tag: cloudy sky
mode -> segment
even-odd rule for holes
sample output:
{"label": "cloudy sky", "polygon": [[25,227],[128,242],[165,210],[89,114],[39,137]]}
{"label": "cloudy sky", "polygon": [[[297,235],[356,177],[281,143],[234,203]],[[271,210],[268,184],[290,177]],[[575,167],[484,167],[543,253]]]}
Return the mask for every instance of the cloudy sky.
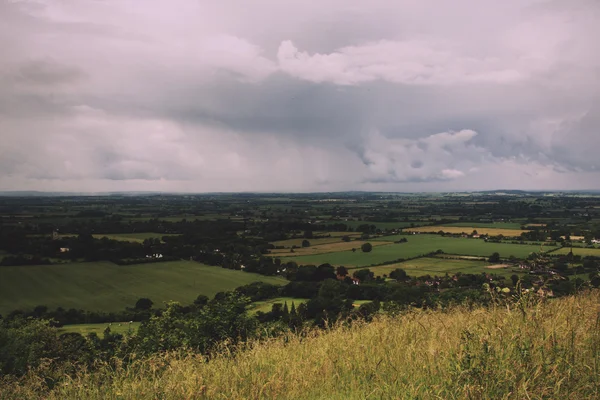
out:
{"label": "cloudy sky", "polygon": [[400,0],[321,0],[317,2],[289,0],[0,0],[0,190],[95,191],[149,190],[156,191],[324,191],[351,190],[430,191],[510,189],[600,189],[600,2],[596,0]]}

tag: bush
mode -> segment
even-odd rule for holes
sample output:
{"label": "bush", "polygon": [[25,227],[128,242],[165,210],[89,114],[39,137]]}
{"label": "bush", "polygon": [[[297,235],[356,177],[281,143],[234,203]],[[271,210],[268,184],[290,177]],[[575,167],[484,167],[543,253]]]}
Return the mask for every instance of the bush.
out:
{"label": "bush", "polygon": [[367,253],[372,251],[372,246],[371,244],[367,242],[362,245],[361,248],[362,251]]}
{"label": "bush", "polygon": [[489,258],[488,261],[491,263],[498,263],[500,260],[500,256],[498,252],[494,252]]}
{"label": "bush", "polygon": [[138,310],[149,310],[151,309],[153,304],[152,300],[151,300],[147,298],[141,298],[136,302],[135,306],[135,309]]}
{"label": "bush", "polygon": [[389,274],[389,277],[396,280],[401,281],[403,281],[407,279],[407,274],[403,269],[399,268],[397,268]]}

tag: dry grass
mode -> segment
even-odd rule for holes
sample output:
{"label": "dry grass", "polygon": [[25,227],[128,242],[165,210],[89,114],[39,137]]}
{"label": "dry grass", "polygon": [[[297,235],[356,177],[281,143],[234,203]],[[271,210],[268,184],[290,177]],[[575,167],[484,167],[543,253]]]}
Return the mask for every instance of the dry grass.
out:
{"label": "dry grass", "polygon": [[[585,239],[585,237],[583,236],[570,236],[570,240],[573,241],[584,241]],[[564,236],[561,237],[564,239],[566,239],[566,237]]]}
{"label": "dry grass", "polygon": [[250,345],[235,356],[224,350],[209,362],[192,354],[161,355],[126,366],[102,369],[93,373],[83,373],[72,379],[67,379],[50,392],[36,391],[38,381],[33,378],[19,386],[0,384],[0,398],[93,399],[589,399],[600,398],[600,292],[596,291],[574,297],[540,302],[523,299],[513,306],[487,309],[459,307],[448,312],[412,311],[397,317],[383,316],[368,324],[358,323],[350,327],[337,327],[328,331],[311,331],[305,337],[293,335]]}
{"label": "dry grass", "polygon": [[486,267],[486,268],[491,269],[504,269],[509,267],[511,265],[505,264],[497,264],[495,265],[491,265]]}
{"label": "dry grass", "polygon": [[513,237],[520,236],[524,232],[529,232],[525,230],[515,229],[492,228],[476,227],[448,226],[423,226],[425,227],[406,228],[402,231],[409,232],[421,232],[425,233],[442,231],[446,233],[457,234],[471,234],[475,229],[480,234],[485,234],[493,236],[499,235],[503,235],[507,237]]}

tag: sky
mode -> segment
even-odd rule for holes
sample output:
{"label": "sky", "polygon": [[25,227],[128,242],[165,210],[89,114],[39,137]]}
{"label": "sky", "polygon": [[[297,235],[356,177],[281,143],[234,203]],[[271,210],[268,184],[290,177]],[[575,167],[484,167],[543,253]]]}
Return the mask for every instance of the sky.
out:
{"label": "sky", "polygon": [[354,190],[377,191],[461,191],[502,189],[551,190],[600,189],[600,14],[600,0],[397,0],[321,0],[317,2],[290,0],[0,0],[0,189],[91,192],[120,191],[205,192],[229,191],[322,192]]}

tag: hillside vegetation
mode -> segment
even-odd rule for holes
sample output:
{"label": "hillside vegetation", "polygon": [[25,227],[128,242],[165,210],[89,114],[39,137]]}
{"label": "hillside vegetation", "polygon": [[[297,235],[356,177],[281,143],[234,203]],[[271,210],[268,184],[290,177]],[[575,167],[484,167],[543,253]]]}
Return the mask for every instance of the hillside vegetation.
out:
{"label": "hillside vegetation", "polygon": [[49,392],[39,391],[42,383],[33,376],[20,385],[0,385],[0,398],[97,399],[354,399],[600,399],[600,292],[596,291],[555,300],[522,298],[509,306],[486,308],[457,307],[446,312],[413,310],[398,316],[382,316],[369,323],[355,323],[349,327],[338,326],[327,330],[312,330],[303,335],[294,335],[248,344],[237,352],[222,350],[207,362],[204,357],[182,353],[161,355],[120,367],[106,367],[65,380]]}

